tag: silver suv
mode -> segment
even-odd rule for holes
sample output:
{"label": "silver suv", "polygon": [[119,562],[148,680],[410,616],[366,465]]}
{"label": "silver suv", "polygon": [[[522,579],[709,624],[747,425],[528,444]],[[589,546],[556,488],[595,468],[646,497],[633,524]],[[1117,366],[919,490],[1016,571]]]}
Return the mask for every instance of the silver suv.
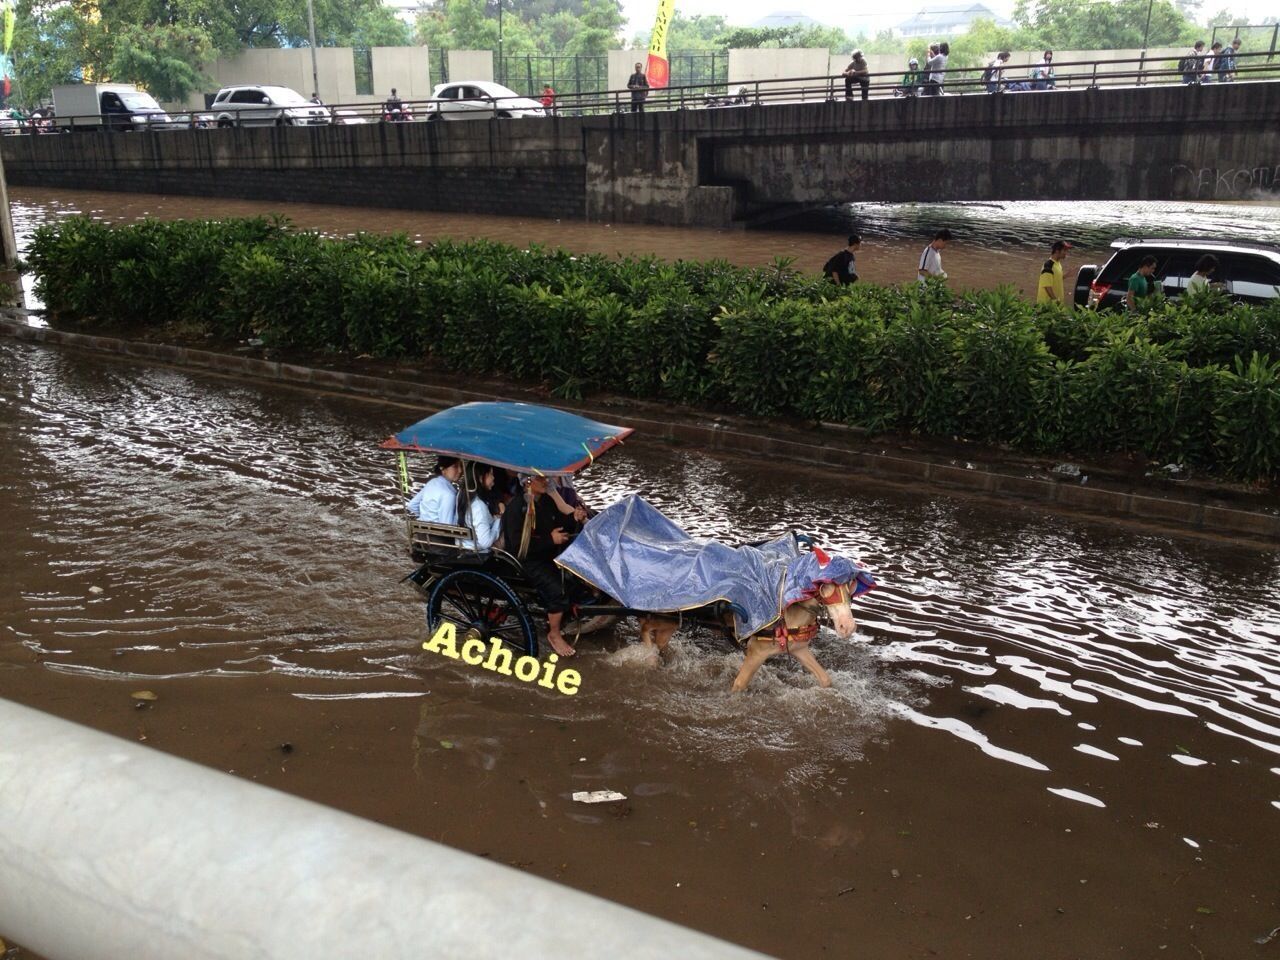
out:
{"label": "silver suv", "polygon": [[217,127],[227,127],[241,125],[327,125],[332,121],[328,107],[312,103],[290,88],[268,85],[238,85],[223,88],[218,92],[210,108],[216,119]]}

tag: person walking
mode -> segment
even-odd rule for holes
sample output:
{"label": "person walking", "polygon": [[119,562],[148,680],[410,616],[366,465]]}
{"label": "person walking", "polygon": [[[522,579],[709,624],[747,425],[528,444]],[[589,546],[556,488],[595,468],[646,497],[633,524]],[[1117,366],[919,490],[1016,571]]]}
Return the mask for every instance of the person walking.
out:
{"label": "person walking", "polygon": [[869,97],[869,67],[861,49],[855,49],[851,55],[851,62],[843,72],[845,89],[845,99],[849,100],[853,99],[852,88],[855,82],[861,87],[861,100],[866,101]]}
{"label": "person walking", "polygon": [[856,271],[856,254],[860,248],[861,238],[859,234],[853,233],[848,236],[847,245],[845,249],[838,252],[827,261],[823,268],[823,274],[839,285],[852,284],[858,280],[858,275]]}
{"label": "person walking", "polygon": [[918,272],[918,281],[923,287],[930,278],[946,280],[948,276],[942,268],[941,251],[946,248],[952,237],[950,231],[944,228],[937,231],[931,241],[923,250],[919,259]]}
{"label": "person walking", "polygon": [[649,83],[641,62],[636,62],[634,66],[634,72],[628,81],[627,86],[631,93],[631,113],[644,113],[644,103],[647,97],[649,89]]}
{"label": "person walking", "polygon": [[1011,57],[1011,51],[1001,51],[988,64],[982,75],[982,80],[986,86],[987,92],[992,94],[1001,92],[1003,88],[1002,81],[1004,66]]}
{"label": "person walking", "polygon": [[1188,280],[1186,288],[1188,293],[1209,289],[1212,283],[1212,276],[1219,265],[1219,259],[1214,254],[1205,254],[1197,261],[1194,272]]}
{"label": "person walking", "polygon": [[1236,37],[1225,47],[1221,51],[1216,60],[1215,65],[1217,72],[1217,82],[1221,83],[1234,81],[1237,64],[1237,56],[1241,43],[1240,37]]}
{"label": "person walking", "polygon": [[1211,83],[1216,79],[1218,67],[1217,65],[1222,53],[1223,45],[1220,41],[1214,41],[1211,46],[1208,54],[1205,59],[1202,70],[1201,83]]}
{"label": "person walking", "polygon": [[1063,262],[1073,245],[1060,239],[1052,244],[1050,257],[1042,266],[1037,286],[1036,304],[1053,303],[1063,307],[1067,306],[1064,296],[1063,271]]}
{"label": "person walking", "polygon": [[1138,268],[1130,278],[1127,286],[1125,303],[1127,312],[1136,312],[1155,293],[1155,285],[1153,277],[1158,261],[1154,255],[1147,255],[1141,261]]}
{"label": "person walking", "polygon": [[1205,44],[1203,40],[1197,40],[1189,52],[1180,59],[1178,67],[1182,75],[1182,82],[1186,85],[1192,85],[1201,82],[1205,56],[1204,52]]}
{"label": "person walking", "polygon": [[547,115],[552,115],[555,111],[556,94],[551,85],[545,83],[540,102]]}

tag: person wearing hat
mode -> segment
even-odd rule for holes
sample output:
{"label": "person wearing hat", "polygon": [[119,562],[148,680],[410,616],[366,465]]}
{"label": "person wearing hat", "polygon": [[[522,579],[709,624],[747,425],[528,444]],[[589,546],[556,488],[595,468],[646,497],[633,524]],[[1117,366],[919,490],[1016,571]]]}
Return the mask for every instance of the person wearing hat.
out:
{"label": "person wearing hat", "polygon": [[1062,263],[1073,244],[1060,240],[1052,244],[1050,258],[1044,262],[1038,279],[1036,300],[1037,304],[1052,303],[1065,307]]}
{"label": "person wearing hat", "polygon": [[903,76],[900,87],[895,92],[898,96],[916,96],[921,81],[918,58],[911,57],[908,63],[908,70]]}

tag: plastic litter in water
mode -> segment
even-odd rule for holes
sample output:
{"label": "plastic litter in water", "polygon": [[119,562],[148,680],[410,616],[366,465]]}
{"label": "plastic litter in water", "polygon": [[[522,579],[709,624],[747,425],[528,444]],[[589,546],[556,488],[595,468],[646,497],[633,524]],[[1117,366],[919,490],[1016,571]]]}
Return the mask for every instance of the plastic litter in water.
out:
{"label": "plastic litter in water", "polygon": [[572,797],[573,801],[583,803],[599,803],[626,800],[627,798],[624,794],[610,790],[597,790],[595,791],[587,791],[573,792]]}

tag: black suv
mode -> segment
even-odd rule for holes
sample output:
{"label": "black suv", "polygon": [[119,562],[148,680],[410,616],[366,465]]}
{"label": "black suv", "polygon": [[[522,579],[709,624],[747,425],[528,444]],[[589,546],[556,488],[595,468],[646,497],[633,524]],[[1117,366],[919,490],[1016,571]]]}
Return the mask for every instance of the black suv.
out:
{"label": "black suv", "polygon": [[1209,252],[1218,258],[1219,266],[1211,279],[1235,300],[1248,303],[1265,303],[1280,297],[1280,247],[1258,246],[1227,242],[1193,240],[1120,238],[1110,245],[1116,251],[1100,270],[1096,265],[1081,265],[1077,275],[1075,290],[1075,304],[1095,309],[1124,309],[1128,280],[1144,257],[1151,254],[1158,259],[1154,277],[1161,284],[1166,297],[1176,299],[1185,289],[1199,259]]}

